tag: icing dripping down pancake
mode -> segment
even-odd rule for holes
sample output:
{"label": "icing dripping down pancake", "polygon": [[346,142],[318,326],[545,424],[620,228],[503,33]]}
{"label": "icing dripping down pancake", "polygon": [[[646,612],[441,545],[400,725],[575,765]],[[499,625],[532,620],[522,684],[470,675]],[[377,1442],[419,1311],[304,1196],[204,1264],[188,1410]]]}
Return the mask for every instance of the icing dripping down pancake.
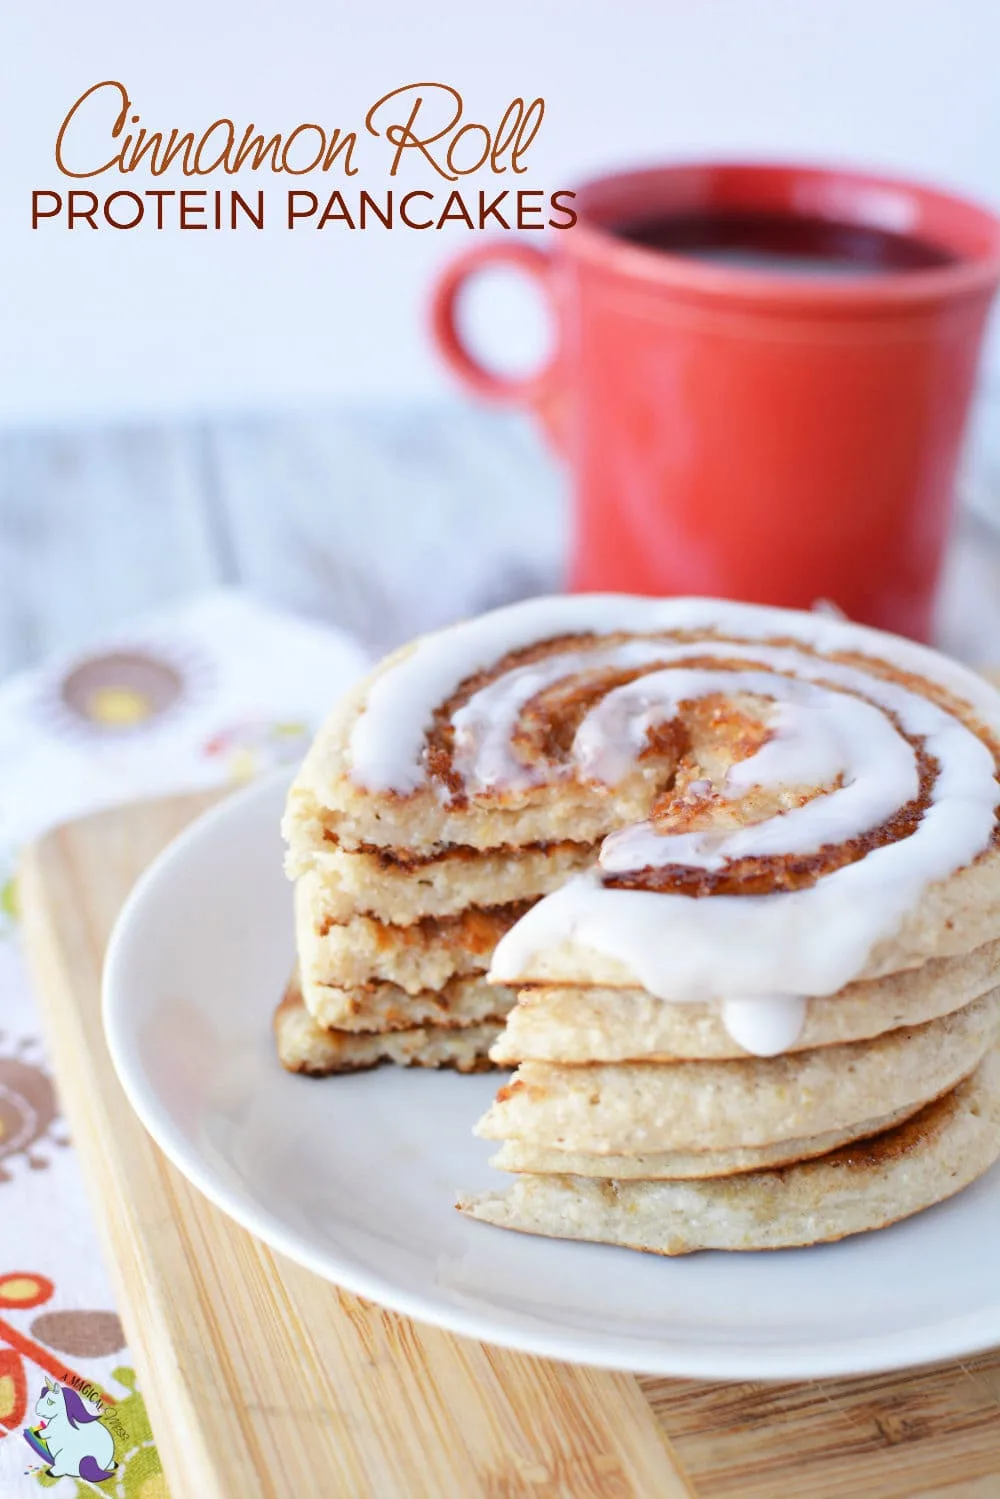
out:
{"label": "icing dripping down pancake", "polygon": [[349,776],[355,798],[405,807],[409,801],[430,798],[451,838],[466,815],[518,817],[525,807],[536,808],[533,837],[545,837],[546,799],[578,796],[592,818],[575,836],[590,840],[605,808],[598,863],[541,899],[499,942],[490,976],[503,983],[586,981],[594,953],[616,965],[624,978],[671,1002],[724,1000],[724,1019],[746,1048],[769,1054],[793,1044],[804,997],[830,995],[851,982],[928,890],[981,858],[995,842],[1000,698],[970,673],[923,647],[826,617],[709,601],[580,596],[521,604],[426,638],[375,678],[349,733]]}

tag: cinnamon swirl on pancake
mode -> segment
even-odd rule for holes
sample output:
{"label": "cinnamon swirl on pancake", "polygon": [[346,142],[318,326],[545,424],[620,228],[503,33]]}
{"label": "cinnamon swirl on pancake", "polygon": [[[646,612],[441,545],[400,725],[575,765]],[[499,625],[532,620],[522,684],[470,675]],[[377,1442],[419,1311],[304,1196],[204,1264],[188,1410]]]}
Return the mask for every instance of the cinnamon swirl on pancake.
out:
{"label": "cinnamon swirl on pancake", "polygon": [[[642,1247],[668,1253],[714,1241],[706,1230],[678,1233],[670,1173],[718,1193],[722,1179],[760,1180],[779,1167],[788,1201],[806,1204],[817,1183],[846,1180],[837,1154],[868,1138],[885,1141],[929,1108],[932,1125],[907,1136],[906,1160],[934,1160],[916,1193],[901,1192],[897,1147],[872,1148],[859,1175],[877,1211],[815,1218],[817,1237],[855,1231],[922,1208],[972,1178],[943,1170],[970,1098],[993,1097],[1000,977],[1000,696],[973,674],[920,646],[832,618],[715,601],[582,596],[518,604],[426,638],[395,654],[340,704],[318,737],[291,792],[285,821],[290,873],[300,881],[299,949],[304,1003],[314,1020],[343,1027],[361,994],[387,982],[411,997],[442,995],[457,981],[488,978],[519,999],[491,1055],[497,1064],[521,1064],[479,1129],[502,1142],[496,1163],[519,1174],[509,1198],[462,1202],[463,1210],[507,1227],[633,1242],[606,1205],[627,1182],[629,1211],[643,1220]],[[997,1111],[978,1110],[974,1127],[976,1175],[1000,1153]],[[776,1238],[760,1227],[759,1243],[804,1242],[812,1231],[786,1217]]]}

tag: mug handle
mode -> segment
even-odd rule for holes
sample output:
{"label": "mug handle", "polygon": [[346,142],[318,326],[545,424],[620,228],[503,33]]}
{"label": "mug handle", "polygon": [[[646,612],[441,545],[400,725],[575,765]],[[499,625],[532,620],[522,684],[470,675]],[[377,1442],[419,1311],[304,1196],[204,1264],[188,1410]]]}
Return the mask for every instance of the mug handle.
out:
{"label": "mug handle", "polygon": [[[477,395],[490,401],[524,405],[531,409],[558,451],[565,449],[565,403],[560,376],[558,313],[552,286],[552,259],[548,252],[533,246],[496,241],[473,247],[455,257],[443,270],[433,289],[430,309],[432,334],[441,355],[453,373]],[[479,271],[494,264],[516,269],[536,282],[557,317],[556,348],[548,361],[538,370],[524,377],[507,376],[488,369],[469,349],[459,331],[456,319],[457,301],[466,282]]]}

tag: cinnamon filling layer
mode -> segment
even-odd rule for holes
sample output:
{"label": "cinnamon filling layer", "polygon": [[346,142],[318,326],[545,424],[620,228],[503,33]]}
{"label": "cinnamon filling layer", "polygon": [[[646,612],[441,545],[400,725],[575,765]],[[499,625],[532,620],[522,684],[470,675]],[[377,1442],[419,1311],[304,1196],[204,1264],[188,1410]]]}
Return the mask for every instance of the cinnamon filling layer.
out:
{"label": "cinnamon filling layer", "polygon": [[[504,933],[529,910],[533,902],[526,900],[493,907],[469,907],[457,914],[445,916],[426,916],[404,927],[382,923],[370,917],[371,928],[377,935],[377,944],[384,949],[421,948],[440,944],[474,954],[488,956]],[[326,918],[317,926],[318,935],[324,936],[337,927],[349,925]]]}
{"label": "cinnamon filling layer", "polygon": [[[399,870],[404,872],[425,868],[433,864],[478,862],[491,858],[515,861],[527,855],[556,856],[565,853],[586,853],[594,845],[566,840],[546,840],[513,845],[499,845],[481,849],[462,844],[448,843],[438,845],[433,851],[426,853],[399,847],[359,842],[351,847],[348,852],[371,858],[384,870]],[[324,841],[340,847],[340,839],[335,831],[328,829],[324,831]]]}
{"label": "cinnamon filling layer", "polygon": [[[489,668],[465,680],[436,712],[428,735],[426,765],[429,776],[446,792],[453,808],[469,805],[467,787],[456,767],[455,717],[476,695],[511,672],[571,652],[610,647],[641,638],[673,647],[691,643],[691,655],[622,669],[578,670],[545,687],[521,707],[511,741],[520,762],[544,772],[546,766],[561,777],[571,770],[574,738],[583,719],[609,692],[665,669],[759,672],[784,676],[765,660],[753,660],[753,648],[790,647],[819,661],[839,662],[921,694],[966,721],[969,710],[938,685],[913,676],[885,662],[848,653],[821,656],[794,640],[732,641],[750,648],[746,658],[699,654],[698,643],[717,643],[713,636],[680,631],[660,635],[569,635],[509,653]],[[651,794],[650,820],[659,832],[714,832],[720,827],[747,826],[761,819],[757,812],[740,818],[740,808],[714,794],[691,802],[686,789],[703,773],[702,752],[708,748],[717,768],[720,757],[731,765],[756,753],[771,733],[756,717],[732,708],[721,695],[682,707],[684,712],[651,726],[634,760],[636,770],[645,771]],[[913,749],[919,792],[875,826],[845,840],[828,843],[809,853],[732,858],[716,870],[676,863],[601,876],[607,888],[681,893],[695,897],[717,894],[756,895],[807,888],[824,876],[864,858],[873,850],[913,835],[932,800],[940,767],[919,736],[906,734],[893,713],[883,710]],[[979,723],[970,725],[1000,764],[1000,749]],[[493,792],[476,791],[477,803],[504,796],[502,784]],[[829,791],[830,787],[804,788],[800,803]],[[773,808],[765,815],[779,816],[788,806]],[[846,690],[831,682],[821,684],[836,692]]]}
{"label": "cinnamon filling layer", "polygon": [[925,753],[922,745],[913,741],[920,785],[920,794],[900,807],[892,816],[863,834],[836,844],[828,843],[809,855],[787,855],[731,859],[720,871],[680,865],[666,865],[622,874],[603,876],[602,883],[608,888],[680,893],[696,898],[716,894],[759,895],[806,888],[823,876],[865,857],[874,849],[912,835],[930,803],[939,767],[935,759]]}

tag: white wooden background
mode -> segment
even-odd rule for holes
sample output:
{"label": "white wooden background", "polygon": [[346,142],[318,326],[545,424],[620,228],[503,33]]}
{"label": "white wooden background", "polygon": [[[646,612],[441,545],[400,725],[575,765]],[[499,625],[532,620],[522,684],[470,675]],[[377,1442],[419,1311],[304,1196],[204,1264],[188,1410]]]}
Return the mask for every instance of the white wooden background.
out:
{"label": "white wooden background", "polygon": [[[55,651],[73,650],[123,619],[216,584],[243,584],[266,600],[346,627],[379,652],[420,630],[507,600],[559,587],[566,540],[568,485],[530,426],[518,415],[456,404],[419,409],[316,412],[131,427],[0,433],[0,676]],[[962,515],[943,588],[939,639],[948,649],[976,663],[1000,660],[1000,399],[980,401],[962,487]]]}

